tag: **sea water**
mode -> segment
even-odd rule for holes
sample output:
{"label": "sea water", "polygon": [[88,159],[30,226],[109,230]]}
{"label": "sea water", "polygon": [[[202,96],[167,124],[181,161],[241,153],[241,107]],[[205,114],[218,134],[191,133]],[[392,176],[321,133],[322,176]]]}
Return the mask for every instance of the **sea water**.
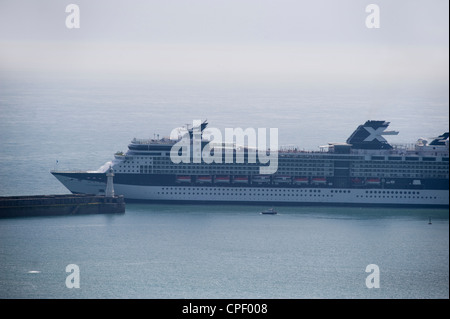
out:
{"label": "sea water", "polygon": [[[128,204],[124,215],[67,216],[0,219],[0,298],[372,298],[449,298],[449,222],[447,209],[328,207],[276,207],[279,215],[260,215],[267,206],[223,205]],[[131,138],[149,138],[168,135],[172,129],[198,119],[208,119],[211,126],[221,129],[228,127],[276,127],[279,131],[279,144],[313,150],[328,142],[344,142],[357,126],[370,119],[390,120],[392,128],[400,131],[400,135],[388,137],[396,142],[413,142],[419,137],[440,135],[448,129],[448,93],[425,90],[407,91],[339,88],[313,88],[295,85],[274,87],[182,84],[121,80],[34,79],[24,77],[2,81],[0,101],[0,196],[36,194],[63,194],[69,192],[50,173],[51,169],[95,170],[111,159],[116,151],[125,151]],[[70,265],[78,265],[78,288],[69,288],[72,276]],[[380,285],[373,288],[375,274]]]}
{"label": "sea water", "polygon": [[[282,207],[278,215],[261,215],[259,206],[147,205],[129,204],[124,215],[73,216],[9,219],[0,221],[1,262],[0,267],[0,298],[288,298],[448,298],[448,212],[444,210],[401,209]],[[66,279],[71,273],[66,271],[66,267],[73,264],[79,267],[79,289],[68,289]],[[368,288],[365,281],[372,272],[366,272],[367,266],[373,264],[379,267],[379,288]],[[432,214],[432,225],[427,224]]]}

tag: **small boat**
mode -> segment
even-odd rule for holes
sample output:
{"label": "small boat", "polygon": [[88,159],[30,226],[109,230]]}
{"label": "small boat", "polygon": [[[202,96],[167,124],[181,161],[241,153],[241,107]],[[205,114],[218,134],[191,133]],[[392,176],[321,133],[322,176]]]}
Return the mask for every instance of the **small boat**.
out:
{"label": "small boat", "polygon": [[198,176],[197,178],[197,182],[200,183],[211,183],[212,181],[212,177],[210,176]]}
{"label": "small boat", "polygon": [[366,184],[373,185],[380,185],[380,183],[381,183],[379,178],[370,178],[366,180]]}
{"label": "small boat", "polygon": [[309,184],[309,179],[306,177],[295,177],[293,181],[295,183],[293,184],[300,185],[305,185]]}
{"label": "small boat", "polygon": [[215,183],[230,183],[230,176],[216,176],[215,181]]}
{"label": "small boat", "polygon": [[248,176],[235,176],[233,179],[233,183],[243,183],[248,184],[249,180]]}
{"label": "small boat", "polygon": [[254,175],[252,178],[252,183],[265,184],[266,184],[270,183],[270,179],[271,179],[269,175]]}
{"label": "small boat", "polygon": [[191,176],[177,176],[176,178],[176,182],[178,183],[185,182],[190,183],[191,181]]}
{"label": "small boat", "polygon": [[269,208],[271,209],[268,209],[264,211],[261,212],[261,214],[268,214],[273,215],[277,214],[277,210],[276,212],[273,208]]}
{"label": "small boat", "polygon": [[315,185],[325,185],[327,181],[326,178],[322,177],[315,177],[317,178],[312,178],[312,184]]}

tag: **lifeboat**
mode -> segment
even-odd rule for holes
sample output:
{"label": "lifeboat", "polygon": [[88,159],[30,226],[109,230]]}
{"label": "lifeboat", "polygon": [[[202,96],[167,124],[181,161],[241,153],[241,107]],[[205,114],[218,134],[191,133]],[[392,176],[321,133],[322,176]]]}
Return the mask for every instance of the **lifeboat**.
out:
{"label": "lifeboat", "polygon": [[176,178],[176,182],[181,183],[190,183],[191,181],[191,176],[177,176]]}
{"label": "lifeboat", "polygon": [[371,185],[379,185],[381,182],[379,178],[370,178],[366,180],[366,184]]}
{"label": "lifeboat", "polygon": [[215,183],[230,183],[230,177],[228,176],[216,176],[215,179]]}
{"label": "lifeboat", "polygon": [[291,183],[292,181],[292,180],[291,176],[285,175],[279,175],[274,177],[274,182],[275,184],[286,183]]}
{"label": "lifeboat", "polygon": [[212,181],[212,177],[210,176],[198,176],[196,180],[197,180],[198,183],[211,183]]}
{"label": "lifeboat", "polygon": [[241,183],[248,184],[249,178],[248,180],[248,176],[235,176],[233,179],[233,183]]}
{"label": "lifeboat", "polygon": [[325,185],[326,183],[326,178],[322,177],[315,177],[317,178],[312,178],[312,184],[317,185]]}
{"label": "lifeboat", "polygon": [[305,185],[309,184],[309,179],[306,177],[295,177],[293,180],[294,184],[301,185]]}
{"label": "lifeboat", "polygon": [[270,183],[270,176],[268,175],[255,175],[254,177],[253,175],[252,181],[253,183],[264,184]]}

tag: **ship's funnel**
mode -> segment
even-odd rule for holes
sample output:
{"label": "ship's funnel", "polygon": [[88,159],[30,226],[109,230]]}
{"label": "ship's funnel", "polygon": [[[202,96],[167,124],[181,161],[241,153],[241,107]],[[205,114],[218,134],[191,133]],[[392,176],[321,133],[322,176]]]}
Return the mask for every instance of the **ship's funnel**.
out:
{"label": "ship's funnel", "polygon": [[358,127],[347,140],[347,144],[352,144],[352,148],[357,149],[392,149],[392,147],[382,135],[396,135],[399,133],[395,131],[385,131],[390,123],[385,121],[368,121],[364,124],[359,126]]}

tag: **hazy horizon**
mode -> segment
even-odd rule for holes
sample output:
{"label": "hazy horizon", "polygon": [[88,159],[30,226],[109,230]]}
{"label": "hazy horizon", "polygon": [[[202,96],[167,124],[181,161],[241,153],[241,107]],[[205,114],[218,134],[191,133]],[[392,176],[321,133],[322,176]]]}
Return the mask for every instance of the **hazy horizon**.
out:
{"label": "hazy horizon", "polygon": [[237,81],[273,83],[354,84],[365,82],[386,85],[402,82],[416,86],[448,85],[448,35],[448,2],[443,0],[425,1],[375,1],[380,8],[380,29],[368,29],[365,24],[367,3],[359,1],[298,1],[290,0],[274,1],[238,0],[209,1],[203,0],[181,1],[138,1],[131,3],[119,0],[105,1],[74,1],[80,7],[80,29],[68,29],[65,24],[67,3],[56,1],[1,0],[0,5],[0,63],[1,81],[22,73],[43,76],[117,77],[126,76],[155,80],[208,81],[231,82]]}
{"label": "hazy horizon", "polygon": [[[77,106],[82,119],[97,111],[106,114],[111,110],[119,114],[124,132],[120,132],[120,138],[148,136],[156,132],[166,135],[174,128],[196,119],[209,119],[213,127],[280,127],[280,144],[297,142],[297,134],[308,134],[308,142],[302,139],[298,144],[310,143],[315,146],[328,142],[344,141],[355,127],[369,119],[390,121],[400,135],[391,137],[393,142],[413,142],[420,136],[436,136],[448,130],[449,101],[449,2],[444,0],[376,1],[380,9],[380,29],[368,29],[365,23],[368,3],[355,0],[338,1],[250,0],[132,1],[74,1],[80,7],[80,29],[66,28],[66,3],[59,1],[0,0],[0,109],[7,113],[13,107],[22,114],[40,112],[54,118],[44,120],[73,122],[73,105]],[[302,130],[305,123],[336,123],[337,127],[322,125],[319,136]],[[28,128],[3,124],[2,135],[16,137],[16,133]],[[57,112],[45,113],[49,102]],[[171,116],[165,118],[163,112],[170,110]]]}

